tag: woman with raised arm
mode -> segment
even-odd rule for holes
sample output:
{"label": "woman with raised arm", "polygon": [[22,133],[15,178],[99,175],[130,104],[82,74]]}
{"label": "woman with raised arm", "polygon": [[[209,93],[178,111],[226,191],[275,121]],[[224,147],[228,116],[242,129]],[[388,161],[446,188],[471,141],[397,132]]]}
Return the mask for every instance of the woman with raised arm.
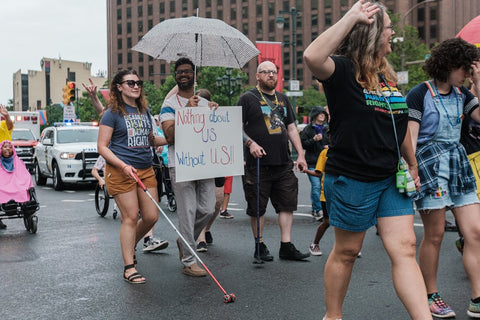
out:
{"label": "woman with raised arm", "polygon": [[423,279],[415,257],[416,240],[413,228],[414,212],[412,202],[408,197],[400,192],[404,182],[396,186],[396,172],[405,178],[408,173],[398,167],[404,166],[402,156],[408,164],[408,172],[415,183],[416,188],[420,187],[411,139],[407,130],[408,110],[404,98],[396,86],[396,74],[385,58],[391,51],[390,43],[395,32],[384,5],[360,0],[334,25],[314,40],[304,52],[304,59],[313,74],[324,86],[330,113],[331,141],[326,164],[324,185],[327,208],[335,234],[335,244],[326,264],[324,274],[326,310],[325,320],[341,319],[343,302],[347,291],[354,263],[361,248],[367,230],[376,224],[384,246],[391,260],[393,282],[397,294],[412,319],[431,319]]}

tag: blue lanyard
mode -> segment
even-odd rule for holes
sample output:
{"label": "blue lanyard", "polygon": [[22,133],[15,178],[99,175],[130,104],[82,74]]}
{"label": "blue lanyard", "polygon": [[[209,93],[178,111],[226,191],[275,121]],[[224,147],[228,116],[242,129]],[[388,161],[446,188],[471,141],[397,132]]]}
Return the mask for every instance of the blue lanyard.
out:
{"label": "blue lanyard", "polygon": [[462,122],[461,121],[459,109],[459,99],[455,90],[456,89],[452,87],[453,92],[454,90],[456,103],[457,112],[456,123],[454,122],[450,119],[450,115],[447,110],[442,100],[441,94],[439,93],[438,89],[435,78],[434,80],[434,87],[438,96],[440,102],[447,116],[447,118],[451,126],[454,127],[458,124]]}

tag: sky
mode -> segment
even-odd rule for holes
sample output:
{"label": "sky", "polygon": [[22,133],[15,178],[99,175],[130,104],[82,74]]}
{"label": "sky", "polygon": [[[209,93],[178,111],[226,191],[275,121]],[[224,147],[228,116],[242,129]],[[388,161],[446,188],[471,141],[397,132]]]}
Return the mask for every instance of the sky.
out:
{"label": "sky", "polygon": [[40,62],[43,57],[52,58],[61,58],[66,60],[92,63],[91,71],[94,76],[98,70],[107,71],[107,35],[106,0],[16,0],[12,1],[2,1],[0,9],[0,104],[6,105],[9,99],[13,99],[12,77],[20,68],[23,74],[31,70],[41,70]]}

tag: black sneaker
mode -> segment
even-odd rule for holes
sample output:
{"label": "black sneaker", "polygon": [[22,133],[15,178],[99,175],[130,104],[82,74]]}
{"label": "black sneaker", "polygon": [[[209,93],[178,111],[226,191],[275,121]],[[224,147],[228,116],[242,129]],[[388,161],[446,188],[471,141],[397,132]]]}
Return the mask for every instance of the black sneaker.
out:
{"label": "black sneaker", "polygon": [[450,232],[458,232],[458,229],[455,223],[453,223],[447,220],[445,220],[445,231]]}
{"label": "black sneaker", "polygon": [[198,252],[206,252],[208,251],[207,247],[207,243],[203,241],[202,241],[198,243],[196,250]]}
{"label": "black sneaker", "polygon": [[0,218],[0,229],[6,229],[7,227]]}
{"label": "black sneaker", "polygon": [[279,255],[280,259],[291,260],[302,260],[309,257],[311,255],[308,253],[302,253],[296,249],[294,245],[290,242],[288,243],[281,243],[281,246],[279,251]]}
{"label": "black sneaker", "polygon": [[206,231],[205,234],[206,243],[208,244],[212,244],[213,242],[213,238],[210,231]]}
{"label": "black sneaker", "polygon": [[260,253],[258,256],[257,248],[257,244],[255,244],[255,249],[254,256],[255,258],[259,257],[261,260],[266,261],[271,261],[274,259],[272,255],[270,253],[266,245],[262,242],[260,243],[259,244]]}

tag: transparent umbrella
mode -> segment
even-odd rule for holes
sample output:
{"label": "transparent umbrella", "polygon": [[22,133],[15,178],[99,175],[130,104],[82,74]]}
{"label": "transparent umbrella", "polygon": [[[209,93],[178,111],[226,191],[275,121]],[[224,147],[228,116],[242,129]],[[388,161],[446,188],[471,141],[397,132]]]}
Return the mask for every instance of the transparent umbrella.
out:
{"label": "transparent umbrella", "polygon": [[233,68],[242,68],[246,63],[259,54],[258,50],[252,42],[243,34],[238,30],[230,26],[221,20],[208,18],[192,17],[180,18],[169,19],[162,22],[153,27],[132,49],[136,51],[144,53],[158,59],[162,59],[168,61],[175,61],[182,57],[188,57],[198,66],[213,66]]}

